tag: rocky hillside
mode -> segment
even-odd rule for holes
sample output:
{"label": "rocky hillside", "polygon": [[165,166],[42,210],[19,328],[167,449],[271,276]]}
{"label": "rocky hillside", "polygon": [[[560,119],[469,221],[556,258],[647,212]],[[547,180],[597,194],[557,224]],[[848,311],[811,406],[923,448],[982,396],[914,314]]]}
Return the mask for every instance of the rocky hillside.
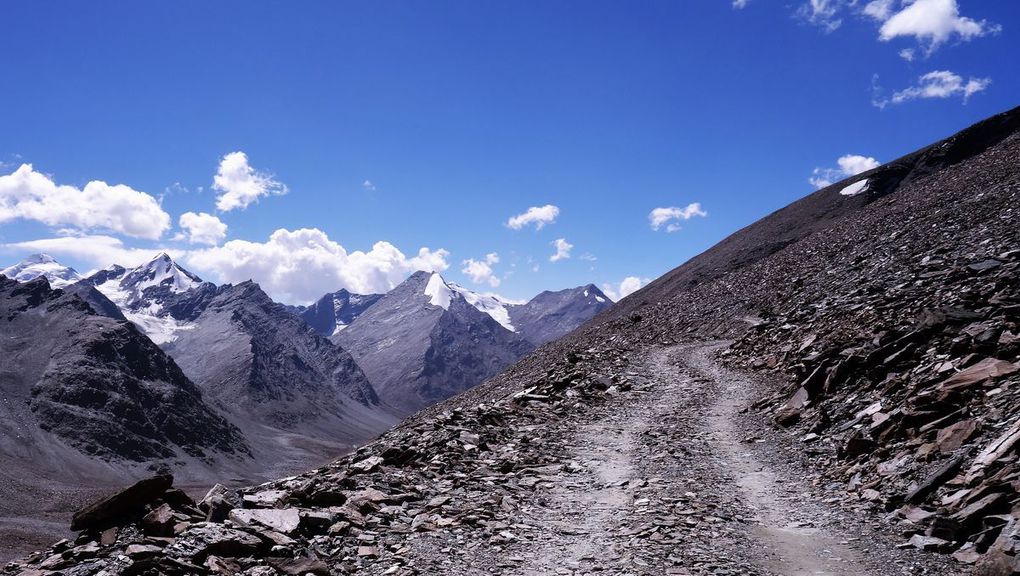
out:
{"label": "rocky hillside", "polygon": [[7,415],[2,420],[7,429],[5,447],[26,456],[51,443],[40,438],[43,433],[53,436],[84,453],[102,459],[150,461],[184,454],[199,458],[212,458],[219,454],[247,454],[248,448],[236,429],[206,406],[202,394],[184,375],[177,364],[128,323],[96,315],[86,303],[74,295],[51,289],[43,278],[22,284],[0,277],[0,320],[4,324],[0,358]]}

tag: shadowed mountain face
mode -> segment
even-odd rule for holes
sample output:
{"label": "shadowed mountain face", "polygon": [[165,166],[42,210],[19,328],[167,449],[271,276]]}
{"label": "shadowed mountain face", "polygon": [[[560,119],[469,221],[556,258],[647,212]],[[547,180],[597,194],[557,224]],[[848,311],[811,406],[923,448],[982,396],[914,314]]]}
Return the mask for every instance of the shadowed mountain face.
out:
{"label": "shadowed mountain face", "polygon": [[[247,455],[248,448],[238,430],[204,404],[201,392],[184,375],[175,362],[128,323],[97,315],[86,303],[74,295],[51,289],[43,278],[22,284],[0,277],[0,320],[4,337],[0,342],[0,381],[4,395],[4,451],[25,455],[49,452],[56,439],[85,453],[102,459],[148,461],[184,455],[209,459],[218,454]],[[43,466],[60,463],[40,462]]]}
{"label": "shadowed mountain face", "polygon": [[333,336],[333,340],[351,352],[383,400],[399,414],[407,414],[478,384],[507,366],[528,352],[532,345],[468,303],[456,289],[445,283],[437,273],[417,272],[370,307],[347,328]]}
{"label": "shadowed mountain face", "polygon": [[600,290],[591,283],[585,286],[557,291],[546,291],[539,294],[525,304],[509,306],[508,310],[511,322],[519,334],[536,346],[558,339],[613,305],[612,301]]}
{"label": "shadowed mountain face", "polygon": [[380,299],[383,295],[377,294],[363,295],[351,293],[344,288],[336,292],[327,294],[310,306],[295,312],[311,327],[319,334],[327,337],[332,336],[349,325],[366,310]]}
{"label": "shadowed mountain face", "polygon": [[[165,345],[166,351],[178,361],[186,375],[203,389],[212,402],[231,417],[234,422],[256,437],[271,438],[281,432],[308,436],[310,440],[333,445],[364,441],[388,427],[393,421],[378,408],[379,400],[364,374],[347,352],[313,331],[301,320],[273,301],[254,283],[246,282],[235,286],[223,286],[210,293],[195,291],[192,296],[201,301],[201,311],[176,340]],[[175,309],[192,309],[186,297],[175,303]]]}

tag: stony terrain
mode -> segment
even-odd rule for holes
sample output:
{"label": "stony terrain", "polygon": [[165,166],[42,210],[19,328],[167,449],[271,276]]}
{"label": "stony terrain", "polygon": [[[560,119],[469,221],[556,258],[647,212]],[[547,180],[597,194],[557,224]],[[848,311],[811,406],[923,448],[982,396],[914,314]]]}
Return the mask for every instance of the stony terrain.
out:
{"label": "stony terrain", "polygon": [[314,574],[1013,574],[1018,572],[1018,386],[1020,379],[1017,206],[1020,189],[1020,110],[1014,110],[859,177],[869,179],[868,193],[842,197],[839,182],[765,218],[634,294],[574,333],[542,347],[485,384],[413,416],[387,434],[330,465],[290,478],[239,490],[216,489],[195,504],[159,480],[96,506],[79,516],[80,536],[6,569],[11,574],[177,573]]}

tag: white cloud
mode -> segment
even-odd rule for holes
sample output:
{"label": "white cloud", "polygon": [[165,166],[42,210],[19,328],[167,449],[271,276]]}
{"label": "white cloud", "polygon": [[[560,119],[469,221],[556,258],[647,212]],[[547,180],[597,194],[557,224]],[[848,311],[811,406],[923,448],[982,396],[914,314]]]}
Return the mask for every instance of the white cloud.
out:
{"label": "white cloud", "polygon": [[696,216],[703,217],[709,216],[701,207],[700,203],[694,202],[683,208],[677,207],[659,207],[654,209],[649,213],[648,218],[651,229],[657,231],[665,224],[667,232],[674,232],[680,230],[679,221],[686,221]]}
{"label": "white cloud", "polygon": [[230,152],[222,158],[214,179],[213,188],[221,192],[217,197],[216,208],[224,212],[239,208],[245,208],[262,197],[272,194],[283,194],[287,193],[287,187],[274,179],[272,175],[256,170],[249,165],[247,155],[243,152]]}
{"label": "white cloud", "polygon": [[227,227],[218,217],[205,213],[186,212],[179,217],[179,224],[185,233],[174,239],[185,239],[191,243],[196,243],[216,245],[226,237]]}
{"label": "white cloud", "polygon": [[916,0],[905,5],[899,12],[891,13],[891,6],[885,6],[886,11],[874,10],[872,16],[883,21],[879,34],[880,41],[888,41],[898,37],[913,37],[920,43],[926,45],[926,50],[929,54],[956,35],[963,41],[999,32],[1001,27],[983,20],[979,22],[960,15],[957,0]]}
{"label": "white cloud", "polygon": [[187,255],[187,264],[200,273],[208,272],[222,282],[236,283],[252,279],[277,300],[294,303],[309,303],[327,292],[343,288],[358,293],[381,293],[391,289],[416,270],[443,271],[447,269],[449,252],[443,249],[421,248],[416,256],[408,257],[389,242],[381,241],[374,244],[371,250],[349,252],[320,229],[309,228],[294,230],[278,229],[263,243],[232,239],[221,246],[193,251]]}
{"label": "white cloud", "polygon": [[376,184],[367,179],[363,181],[362,186],[363,189],[369,192],[373,192],[377,190]]}
{"label": "white cloud", "polygon": [[874,0],[865,5],[862,11],[867,16],[879,21],[884,21],[889,18],[892,12],[894,1],[892,0]]}
{"label": "white cloud", "polygon": [[733,0],[732,3],[733,8],[738,9],[742,9],[746,7],[749,2],[749,0]]}
{"label": "white cloud", "polygon": [[463,267],[461,272],[469,276],[474,283],[479,284],[487,283],[494,288],[500,286],[500,279],[495,275],[491,266],[499,262],[499,257],[497,253],[488,253],[482,261],[471,259],[464,260],[462,263]]}
{"label": "white cloud", "polygon": [[630,276],[623,279],[620,283],[615,285],[606,283],[602,284],[602,291],[616,303],[623,298],[636,291],[651,281],[647,278],[643,279],[635,276]]}
{"label": "white cloud", "polygon": [[809,23],[823,28],[827,32],[832,32],[839,28],[842,23],[842,19],[838,16],[846,0],[811,0],[801,5],[795,14],[800,18]]}
{"label": "white cloud", "polygon": [[862,173],[880,166],[881,162],[872,157],[848,154],[837,159],[838,168],[815,168],[809,181],[812,185],[819,189],[829,186],[838,181]]}
{"label": "white cloud", "polygon": [[979,78],[971,77],[965,81],[962,77],[950,71],[942,70],[930,72],[921,76],[917,85],[906,88],[893,94],[891,99],[877,99],[872,103],[879,108],[883,108],[889,103],[898,104],[918,99],[943,99],[960,96],[965,104],[972,95],[985,90],[991,83],[991,78]]}
{"label": "white cloud", "polygon": [[557,206],[549,204],[539,207],[529,207],[526,212],[513,216],[507,221],[506,225],[512,229],[519,230],[530,224],[534,224],[536,230],[542,229],[545,225],[554,223],[559,214],[560,210]]}
{"label": "white cloud", "polygon": [[105,268],[113,264],[119,264],[126,267],[133,267],[149,262],[159,251],[164,251],[176,259],[185,255],[186,251],[169,248],[127,248],[119,238],[103,235],[83,235],[41,239],[4,244],[2,248],[45,253],[50,255],[83,261],[97,268]]}
{"label": "white cloud", "polygon": [[584,261],[592,262],[596,262],[598,259],[596,256],[590,253],[583,253],[579,258]]}
{"label": "white cloud", "polygon": [[69,185],[58,185],[48,176],[35,171],[31,164],[23,164],[10,175],[0,176],[0,223],[20,218],[38,221],[50,226],[70,227],[81,231],[107,230],[139,238],[157,239],[170,227],[171,219],[153,196],[124,185],[112,185],[96,180],[88,182],[82,189]]}
{"label": "white cloud", "polygon": [[571,251],[574,246],[568,242],[563,238],[559,238],[550,243],[555,247],[556,252],[548,258],[550,262],[556,262],[562,260],[569,259]]}
{"label": "white cloud", "polygon": [[902,49],[899,53],[899,56],[903,59],[908,62],[912,62],[915,57],[915,50],[911,48]]}

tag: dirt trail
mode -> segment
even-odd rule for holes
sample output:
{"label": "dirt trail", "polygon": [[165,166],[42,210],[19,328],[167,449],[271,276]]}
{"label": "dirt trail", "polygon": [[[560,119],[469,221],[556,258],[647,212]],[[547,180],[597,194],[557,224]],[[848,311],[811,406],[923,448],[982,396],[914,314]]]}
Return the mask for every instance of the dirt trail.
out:
{"label": "dirt trail", "polygon": [[[745,437],[736,422],[738,413],[752,402],[752,387],[739,375],[720,367],[711,356],[717,347],[702,347],[683,351],[682,355],[688,364],[708,374],[717,383],[717,399],[710,407],[706,422],[723,466],[730,471],[748,506],[756,512],[754,535],[764,549],[770,553],[765,559],[764,565],[775,573],[790,576],[872,574],[862,563],[858,553],[847,546],[844,541],[814,527],[814,519],[819,517],[819,506],[802,496],[807,490],[788,473],[781,477],[778,471],[758,459],[748,447]],[[665,377],[669,375],[669,364],[660,352],[660,363]]]}
{"label": "dirt trail", "polygon": [[750,574],[796,576],[858,576],[900,574],[940,574],[937,568],[919,570],[907,555],[884,542],[860,540],[860,532],[841,533],[841,514],[807,495],[810,489],[796,473],[756,456],[739,419],[741,410],[752,400],[753,388],[743,377],[720,366],[713,357],[720,345],[662,348],[650,352],[638,373],[642,382],[618,401],[612,400],[592,413],[563,439],[569,461],[566,472],[550,480],[549,489],[523,510],[529,530],[516,547],[523,561],[517,574]]}

